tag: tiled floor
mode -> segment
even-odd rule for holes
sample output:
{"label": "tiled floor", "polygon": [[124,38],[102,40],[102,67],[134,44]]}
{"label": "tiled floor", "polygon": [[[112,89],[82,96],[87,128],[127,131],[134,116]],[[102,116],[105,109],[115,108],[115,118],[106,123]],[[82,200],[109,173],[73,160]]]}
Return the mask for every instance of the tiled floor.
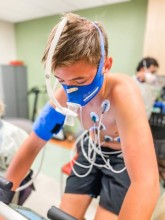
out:
{"label": "tiled floor", "polygon": [[[71,144],[67,145],[66,141],[62,147],[63,142],[57,141],[50,141],[46,146],[46,150],[44,159],[40,174],[36,180],[35,187],[36,185],[36,191],[32,193],[32,194],[29,198],[25,204],[25,206],[29,207],[46,217],[47,212],[49,208],[53,205],[59,206],[61,197],[61,167],[70,160],[70,152]],[[94,214],[96,210],[97,206],[97,200],[94,200],[90,206],[87,212],[86,217],[87,220],[93,220],[94,218]],[[159,206],[156,211],[156,214],[163,210],[165,213],[165,196],[164,194],[159,203]],[[34,171],[38,170],[38,168],[41,162],[42,152],[40,152],[33,165],[33,167]],[[163,194],[165,191],[161,186],[161,193]],[[66,177],[64,174],[64,179],[63,183],[65,186],[65,181]],[[151,219],[156,220],[156,218]],[[163,200],[163,204],[162,206],[162,202]],[[161,207],[160,205],[161,202]]]}

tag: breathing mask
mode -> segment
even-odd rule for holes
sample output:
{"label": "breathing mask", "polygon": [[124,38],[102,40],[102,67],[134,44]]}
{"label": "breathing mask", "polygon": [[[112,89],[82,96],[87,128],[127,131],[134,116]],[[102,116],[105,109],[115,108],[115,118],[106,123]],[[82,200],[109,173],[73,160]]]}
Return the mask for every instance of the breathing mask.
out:
{"label": "breathing mask", "polygon": [[157,81],[157,76],[156,75],[149,72],[146,72],[145,75],[145,82],[152,85],[155,85]]}
{"label": "breathing mask", "polygon": [[104,44],[103,37],[99,28],[94,24],[95,27],[97,28],[100,35],[101,51],[101,57],[99,65],[95,76],[93,80],[89,85],[77,86],[70,86],[63,84],[62,85],[67,94],[69,103],[73,103],[77,104],[81,106],[85,106],[91,99],[93,99],[100,90],[102,86],[104,80],[104,76],[102,73],[102,71],[104,63]]}
{"label": "breathing mask", "polygon": [[64,18],[59,24],[49,50],[48,55],[46,62],[46,72],[45,70],[46,83],[47,91],[49,96],[54,103],[57,111],[65,115],[66,115],[65,124],[72,126],[74,125],[74,120],[76,116],[77,118],[77,113],[78,109],[82,106],[84,106],[93,98],[94,98],[101,88],[104,80],[104,76],[102,73],[102,71],[104,63],[104,43],[103,36],[100,30],[96,24],[94,22],[93,24],[97,29],[99,33],[100,37],[101,53],[101,57],[97,71],[95,76],[91,84],[82,86],[70,86],[63,84],[62,85],[64,89],[67,94],[68,101],[67,102],[68,108],[62,107],[57,100],[54,95],[54,93],[58,85],[58,79],[56,79],[55,83],[53,88],[52,89],[51,80],[51,69],[52,59],[54,52],[59,40],[63,30],[67,22],[67,18]]}
{"label": "breathing mask", "polygon": [[146,60],[143,60],[143,65],[145,69],[145,77],[144,75],[145,79],[145,82],[151,85],[155,85],[157,81],[157,77],[156,74],[154,74],[148,71]]}

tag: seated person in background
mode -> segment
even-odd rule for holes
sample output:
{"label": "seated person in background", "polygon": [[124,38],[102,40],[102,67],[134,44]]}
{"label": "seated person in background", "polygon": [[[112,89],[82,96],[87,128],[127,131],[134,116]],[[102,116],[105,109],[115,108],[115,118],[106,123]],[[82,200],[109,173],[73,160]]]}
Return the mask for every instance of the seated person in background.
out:
{"label": "seated person in background", "polygon": [[[3,116],[5,111],[5,107],[4,103],[0,100],[0,175],[3,176],[4,176],[8,167],[17,151],[24,141],[27,139],[28,135],[24,130],[2,119],[2,115]],[[21,191],[21,193],[17,194],[14,199],[14,202],[20,205],[22,205],[27,198],[30,194],[33,188],[34,188],[33,185],[31,185],[25,190]],[[25,177],[27,178],[23,180],[23,184],[24,184],[31,179],[31,172]]]}
{"label": "seated person in background", "polygon": [[148,119],[150,118],[152,111],[154,103],[156,99],[160,92],[160,89],[157,84],[157,73],[159,66],[158,61],[155,59],[151,57],[147,57],[145,58],[144,58],[139,62],[137,67],[136,70],[136,75],[134,76],[133,77],[137,83],[137,84],[139,87],[140,88],[143,99],[147,114]]}
{"label": "seated person in background", "polygon": [[3,116],[5,111],[5,107],[2,101],[0,99],[0,145],[1,149],[0,158],[0,169],[5,170],[6,170],[16,152],[19,147],[24,141],[28,136],[28,134],[22,129],[4,120],[2,120],[2,116]]}

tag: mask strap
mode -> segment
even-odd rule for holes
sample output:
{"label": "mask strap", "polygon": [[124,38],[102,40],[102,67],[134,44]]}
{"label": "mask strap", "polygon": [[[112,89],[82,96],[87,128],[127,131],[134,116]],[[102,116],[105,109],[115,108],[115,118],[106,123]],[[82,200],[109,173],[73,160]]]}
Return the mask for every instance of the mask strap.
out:
{"label": "mask strap", "polygon": [[51,44],[50,47],[47,58],[46,63],[45,74],[46,82],[46,86],[48,94],[50,98],[51,99],[52,99],[57,108],[58,111],[65,115],[72,116],[76,117],[77,115],[76,113],[68,109],[61,106],[54,96],[54,92],[56,89],[58,84],[58,80],[56,79],[53,89],[52,90],[51,79],[50,81],[51,77],[52,59],[53,55],[59,40],[65,26],[67,22],[67,18],[64,18],[59,24],[53,39]]}
{"label": "mask strap", "polygon": [[143,66],[145,69],[146,72],[148,68],[147,67],[147,63],[145,59],[143,61]]}
{"label": "mask strap", "polygon": [[92,22],[94,26],[95,26],[99,33],[100,37],[100,41],[101,53],[102,57],[100,58],[104,58],[105,54],[104,43],[103,35],[100,29],[96,23]]}
{"label": "mask strap", "polygon": [[103,35],[100,29],[96,23],[92,22],[94,26],[95,26],[99,33],[100,39],[100,44],[101,54],[101,58],[99,64],[98,70],[99,70],[103,67],[104,61],[105,52],[104,43]]}

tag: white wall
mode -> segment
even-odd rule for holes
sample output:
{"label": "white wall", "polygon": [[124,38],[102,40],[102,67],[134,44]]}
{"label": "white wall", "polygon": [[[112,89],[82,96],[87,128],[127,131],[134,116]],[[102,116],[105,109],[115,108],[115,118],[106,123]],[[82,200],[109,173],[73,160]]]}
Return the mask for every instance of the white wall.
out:
{"label": "white wall", "polygon": [[7,64],[12,60],[16,60],[16,46],[15,37],[14,24],[4,21],[0,20],[0,64]]}
{"label": "white wall", "polygon": [[151,56],[155,57],[158,61],[160,65],[159,70],[159,74],[161,75],[165,75],[165,61],[164,63],[165,55],[165,0],[149,0],[148,3],[148,8],[147,21],[145,37],[144,49],[143,54],[145,56]]}

